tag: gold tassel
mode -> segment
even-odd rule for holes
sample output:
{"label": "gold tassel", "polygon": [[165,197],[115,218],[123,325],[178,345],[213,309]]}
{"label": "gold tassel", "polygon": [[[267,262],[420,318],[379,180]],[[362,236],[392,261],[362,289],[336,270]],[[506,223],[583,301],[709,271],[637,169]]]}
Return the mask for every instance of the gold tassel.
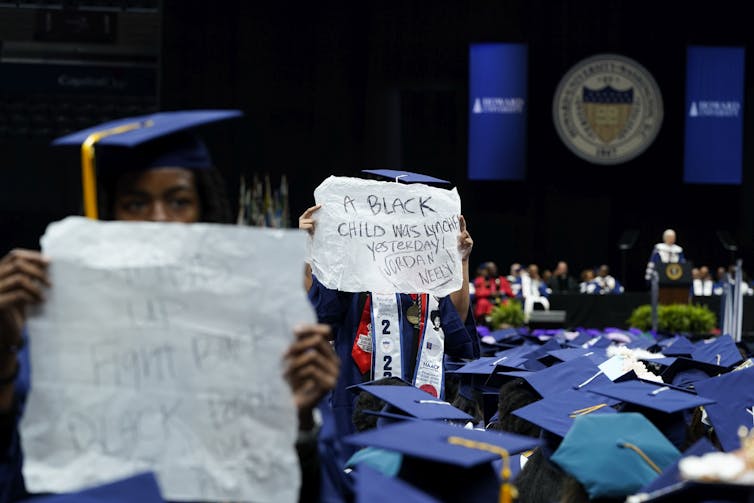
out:
{"label": "gold tassel", "polygon": [[518,496],[518,492],[515,486],[511,483],[510,456],[509,452],[505,449],[496,445],[484,442],[474,441],[462,437],[454,436],[448,437],[448,443],[474,449],[490,452],[499,455],[502,460],[502,468],[500,473],[502,481],[499,494],[499,503],[512,503]]}
{"label": "gold tassel", "polygon": [[576,410],[570,413],[568,417],[573,418],[591,413],[604,407],[609,406],[605,403],[601,403],[596,405]]}
{"label": "gold tassel", "polygon": [[152,127],[153,121],[145,121],[143,122],[135,122],[92,133],[86,138],[81,147],[82,186],[84,209],[84,215],[89,218],[98,220],[97,194],[96,185],[95,158],[94,146],[97,142],[106,137],[127,132],[145,127]]}
{"label": "gold tassel", "polygon": [[622,447],[627,448],[635,452],[658,474],[662,473],[662,471],[658,465],[651,460],[639,447],[634,444],[626,442],[622,442],[622,443],[617,444]]}

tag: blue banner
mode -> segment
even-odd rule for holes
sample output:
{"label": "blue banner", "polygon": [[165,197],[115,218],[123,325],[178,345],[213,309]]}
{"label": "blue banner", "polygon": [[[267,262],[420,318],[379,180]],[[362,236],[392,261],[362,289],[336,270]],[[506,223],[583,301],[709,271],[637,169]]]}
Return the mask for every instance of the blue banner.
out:
{"label": "blue banner", "polygon": [[743,131],[744,62],[745,53],[742,47],[712,47],[690,46],[687,51],[686,112],[684,182],[689,183],[712,184],[740,184],[742,179]]}
{"label": "blue banner", "polygon": [[468,175],[470,180],[522,180],[525,175],[526,154],[528,54],[528,49],[525,44],[475,44],[470,46]]}

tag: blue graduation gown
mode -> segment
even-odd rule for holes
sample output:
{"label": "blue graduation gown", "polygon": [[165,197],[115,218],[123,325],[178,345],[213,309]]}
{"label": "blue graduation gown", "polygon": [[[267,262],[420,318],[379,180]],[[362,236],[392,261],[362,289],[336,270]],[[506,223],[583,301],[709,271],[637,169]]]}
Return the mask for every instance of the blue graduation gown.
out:
{"label": "blue graduation gown", "polygon": [[[29,389],[30,377],[30,372],[28,344],[18,354],[19,366],[19,374],[15,383],[15,410],[10,417],[6,417],[0,420],[0,503],[4,503],[21,499],[27,496],[22,474],[22,463],[23,459],[18,428],[19,423]],[[23,337],[26,341],[26,333]]]}
{"label": "blue graduation gown", "polygon": [[[332,325],[335,342],[335,349],[341,361],[341,375],[332,394],[331,403],[336,435],[341,437],[355,432],[352,422],[353,403],[356,395],[346,387],[362,382],[362,376],[351,355],[355,335],[359,325],[363,308],[360,294],[342,292],[326,288],[313,276],[313,285],[309,292],[309,297],[316,310],[319,322]],[[465,359],[477,359],[480,355],[480,345],[472,313],[470,308],[465,324],[460,318],[449,297],[443,297],[439,301],[442,328],[445,335],[445,354],[450,357]],[[402,345],[405,349],[402,354],[403,362],[402,368],[413,368],[415,362],[407,362],[412,353],[409,349],[415,344],[413,327],[403,315]],[[405,309],[412,304],[411,296],[401,293],[401,303]],[[351,451],[343,461],[350,457]]]}

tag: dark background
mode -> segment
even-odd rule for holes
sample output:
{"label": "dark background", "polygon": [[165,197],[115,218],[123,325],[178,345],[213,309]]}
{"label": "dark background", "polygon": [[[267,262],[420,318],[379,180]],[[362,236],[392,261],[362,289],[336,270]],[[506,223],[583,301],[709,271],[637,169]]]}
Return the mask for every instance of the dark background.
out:
{"label": "dark background", "polygon": [[[686,185],[682,183],[686,45],[750,45],[751,29],[744,2],[550,1],[539,0],[467,1],[275,2],[166,0],[151,13],[114,8],[116,16],[137,18],[136,26],[152,25],[148,35],[134,43],[154,46],[157,73],[156,106],[165,110],[185,108],[241,108],[247,113],[243,123],[207,132],[218,165],[228,174],[230,190],[234,192],[238,173],[270,173],[274,182],[285,173],[291,185],[291,223],[311,202],[314,187],[328,175],[357,175],[362,168],[392,168],[423,172],[455,181],[475,243],[473,263],[494,259],[505,272],[512,261],[540,263],[540,268],[553,268],[558,259],[568,260],[573,271],[607,262],[619,280],[625,276],[629,289],[644,289],[643,272],[652,245],[660,240],[663,228],[674,227],[688,257],[697,264],[724,265],[732,258],[717,239],[716,230],[728,230],[738,244],[745,268],[754,258],[754,177],[750,171],[751,149],[745,141],[743,186]],[[665,120],[653,145],[635,160],[615,166],[596,166],[574,156],[559,140],[552,122],[552,96],[562,75],[582,58],[609,51],[636,60],[651,72],[662,90]],[[495,41],[529,43],[528,168],[525,182],[471,182],[466,178],[468,44]],[[79,210],[77,155],[48,151],[47,140],[0,136],[0,247],[34,246],[48,221]],[[627,268],[624,272],[618,242],[626,229],[639,230],[638,242],[627,255]],[[744,119],[745,139],[752,131],[752,82],[747,77]],[[22,7],[0,7],[0,41],[21,35],[1,22]],[[135,28],[124,27],[109,44],[118,46]],[[747,49],[746,68],[753,68],[751,51]]]}

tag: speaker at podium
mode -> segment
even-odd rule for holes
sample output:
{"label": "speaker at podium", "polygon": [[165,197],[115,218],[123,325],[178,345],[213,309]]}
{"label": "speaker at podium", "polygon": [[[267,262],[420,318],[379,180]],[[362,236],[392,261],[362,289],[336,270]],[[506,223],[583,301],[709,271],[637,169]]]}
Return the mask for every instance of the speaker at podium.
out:
{"label": "speaker at podium", "polygon": [[657,264],[657,270],[659,282],[659,292],[658,301],[660,305],[679,304],[686,304],[689,302],[692,282],[692,272],[693,264],[688,261],[683,263],[663,263]]}

